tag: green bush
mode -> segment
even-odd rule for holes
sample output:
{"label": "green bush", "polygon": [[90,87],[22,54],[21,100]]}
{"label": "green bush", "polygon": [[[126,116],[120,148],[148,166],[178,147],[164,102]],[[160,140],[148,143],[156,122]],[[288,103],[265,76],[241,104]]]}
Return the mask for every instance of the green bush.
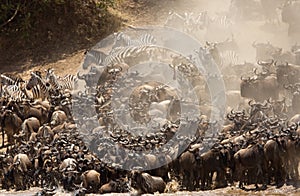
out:
{"label": "green bush", "polygon": [[107,11],[107,8],[113,6],[115,0],[26,0],[2,0],[0,3],[0,28],[7,28],[10,26],[15,25],[16,30],[27,31],[34,27],[35,23],[45,17],[50,20],[55,19],[59,17],[66,18],[71,18],[75,15],[82,15],[83,18],[86,14],[85,10],[89,12],[92,10],[94,14],[98,14],[105,15]]}

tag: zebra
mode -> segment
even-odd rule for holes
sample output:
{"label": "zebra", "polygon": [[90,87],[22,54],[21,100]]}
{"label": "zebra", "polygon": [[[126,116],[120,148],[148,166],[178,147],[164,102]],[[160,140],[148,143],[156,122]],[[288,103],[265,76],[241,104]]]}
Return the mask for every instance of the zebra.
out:
{"label": "zebra", "polygon": [[217,15],[219,16],[212,17],[210,20],[209,26],[210,25],[215,26],[215,27],[223,29],[228,29],[232,27],[234,23],[232,22],[234,21],[230,20],[228,16],[224,15]]}
{"label": "zebra", "polygon": [[170,11],[168,16],[164,24],[164,26],[175,28],[180,28],[178,29],[185,31],[183,30],[185,29],[180,29],[181,28],[185,26],[186,22],[186,21],[185,17],[173,11]]}
{"label": "zebra", "polygon": [[221,67],[225,67],[226,68],[227,66],[236,65],[240,63],[238,54],[234,51],[232,50],[226,50],[228,51],[221,52],[220,55],[221,62],[220,65]]}
{"label": "zebra", "polygon": [[48,98],[49,96],[49,92],[51,88],[51,86],[49,82],[45,82],[40,76],[40,75],[33,72],[31,72],[31,77],[26,85],[26,90],[31,90],[32,94],[32,97],[35,99],[40,99],[44,100]]}
{"label": "zebra", "polygon": [[66,89],[70,90],[74,90],[77,86],[78,78],[76,76],[69,74],[65,75],[62,79],[61,77],[59,81],[61,87],[61,91],[68,90]]}
{"label": "zebra", "polygon": [[0,76],[2,86],[3,85],[18,85],[25,82],[21,77],[15,76],[9,76],[2,74]]}
{"label": "zebra", "polygon": [[60,90],[61,88],[60,83],[59,85],[57,77],[54,73],[54,69],[53,68],[49,68],[51,69],[45,70],[46,71],[46,75],[45,77],[46,81],[50,84],[52,88]]}
{"label": "zebra", "polygon": [[155,37],[148,33],[142,35],[137,39],[132,39],[131,37],[127,35],[123,32],[119,32],[116,37],[115,43],[113,47],[111,48],[114,49],[119,47],[136,46],[150,45],[148,44],[152,45],[156,43],[156,41]]}
{"label": "zebra", "polygon": [[[225,38],[229,37],[234,33],[233,31],[234,23],[225,15],[220,15],[210,18],[210,19],[207,25],[206,31],[206,35],[207,35],[206,39],[221,40],[222,40]],[[223,32],[216,34],[212,32],[214,32]]]}
{"label": "zebra", "polygon": [[58,76],[56,76],[53,69],[50,69],[46,70],[46,82],[48,82],[53,90],[57,90],[62,92],[67,89],[72,90],[74,90],[76,87],[78,80],[78,79],[76,76],[69,74],[66,75],[62,78]]}
{"label": "zebra", "polygon": [[147,45],[149,46],[130,46],[122,48],[118,48],[118,50],[115,50],[110,53],[104,61],[104,65],[107,66],[113,66],[117,64],[123,63],[127,63],[125,61],[126,58],[135,58],[143,52],[147,52],[146,53],[150,52],[151,45]]}
{"label": "zebra", "polygon": [[12,84],[14,85],[9,85],[5,86],[3,90],[4,90],[4,91],[3,95],[8,97],[9,99],[19,102],[28,98],[27,93],[23,91],[19,85],[17,84]]}
{"label": "zebra", "polygon": [[6,75],[2,74],[0,75],[1,91],[1,96],[6,96],[14,100],[20,101],[21,100],[26,98],[27,96],[20,90],[21,86],[26,82],[20,77],[18,76]]}
{"label": "zebra", "polygon": [[106,54],[101,51],[96,50],[92,49],[92,50],[87,51],[85,59],[83,65],[83,69],[87,69],[90,65],[94,64],[99,65],[101,65],[107,56]]}

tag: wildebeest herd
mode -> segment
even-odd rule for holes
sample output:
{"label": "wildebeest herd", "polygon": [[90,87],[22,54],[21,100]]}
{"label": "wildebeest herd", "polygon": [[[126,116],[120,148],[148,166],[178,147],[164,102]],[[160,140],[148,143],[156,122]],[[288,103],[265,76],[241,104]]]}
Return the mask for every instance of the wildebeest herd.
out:
{"label": "wildebeest herd", "polygon": [[[92,48],[87,53],[83,68],[87,72],[74,75],[58,76],[53,69],[30,72],[30,79],[26,80],[16,75],[0,74],[1,98],[0,123],[2,134],[2,149],[0,155],[0,182],[2,189],[24,190],[34,186],[43,188],[37,195],[54,194],[61,186],[66,191],[73,191],[78,195],[86,193],[136,192],[140,194],[145,193],[205,190],[236,185],[243,189],[255,184],[255,189],[263,189],[274,185],[279,187],[286,183],[299,180],[298,170],[300,147],[300,103],[300,83],[299,78],[300,70],[299,53],[300,47],[296,43],[289,52],[276,47],[269,43],[252,43],[256,51],[256,63],[240,63],[237,56],[238,47],[232,37],[222,42],[208,42],[189,57],[171,54],[168,50],[154,49],[155,37],[147,33],[136,40],[121,32],[116,34],[110,55]],[[199,100],[198,104],[186,99],[180,99],[174,88],[156,81],[148,82],[136,87],[130,96],[127,109],[124,105],[123,88],[142,81],[143,75],[137,71],[127,71],[134,65],[147,59],[165,60],[173,71],[172,79],[188,78]],[[222,109],[212,107],[209,101],[209,80],[213,78],[223,79],[225,84],[227,102],[225,116],[220,116],[220,122],[210,120],[211,111]],[[205,12],[197,18],[191,15],[182,16],[171,12],[165,26],[172,25],[176,21],[182,21],[186,31],[194,31],[189,24],[197,25],[196,31],[205,29],[207,22]],[[147,126],[147,129],[127,130],[114,120],[117,109],[126,111],[136,121]],[[213,73],[206,73],[205,77],[195,68],[193,55],[198,55],[206,66],[210,66],[212,58],[223,72],[220,76]],[[181,119],[180,104],[199,108],[200,113],[196,119]],[[187,124],[196,125],[196,131],[191,134],[178,133],[179,128]],[[147,155],[141,159],[136,152],[149,151],[156,152]],[[153,79],[163,77],[160,72],[149,72]],[[158,152],[154,151],[162,145],[167,145],[166,151]],[[127,76],[121,83],[117,81],[125,75]],[[146,166],[147,170],[138,166],[142,163]],[[112,110],[112,101],[117,106]],[[172,138],[176,138],[174,143],[170,142]],[[84,84],[80,91],[80,82]],[[154,118],[156,123],[150,124]]]}

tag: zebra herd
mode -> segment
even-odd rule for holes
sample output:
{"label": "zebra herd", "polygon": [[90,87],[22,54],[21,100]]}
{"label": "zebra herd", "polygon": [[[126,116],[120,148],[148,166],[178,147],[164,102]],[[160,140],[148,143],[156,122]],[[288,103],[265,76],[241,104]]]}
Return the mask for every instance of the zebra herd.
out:
{"label": "zebra herd", "polygon": [[153,35],[146,33],[136,39],[133,38],[123,32],[118,32],[113,35],[113,42],[110,52],[107,54],[101,51],[94,49],[88,50],[84,61],[83,68],[86,69],[92,64],[97,65],[108,66],[112,66],[116,64],[123,63],[124,63],[124,59],[129,58],[136,57],[136,54],[138,54],[142,52],[147,52],[151,51],[151,48],[156,41]]}
{"label": "zebra herd", "polygon": [[[171,11],[168,16],[164,24],[165,27],[169,27],[177,29],[182,31],[197,39],[208,50],[214,57],[214,53],[217,52],[217,59],[214,58],[215,62],[221,67],[224,67],[241,63],[241,60],[239,56],[239,48],[234,37],[235,32],[234,31],[235,22],[227,15],[225,14],[209,15],[207,11],[204,11],[197,14],[193,13],[193,12],[181,14]],[[219,51],[213,51],[217,47]],[[204,40],[210,40],[205,42]]]}
{"label": "zebra herd", "polygon": [[42,73],[39,71],[31,72],[29,81],[24,81],[21,77],[17,76],[1,74],[0,77],[0,93],[1,97],[8,97],[12,100],[17,101],[21,101],[25,99],[32,100],[40,99],[45,101],[52,93],[63,92],[66,90],[73,90],[76,86],[78,80],[76,76],[68,74],[62,77],[55,75],[54,70],[50,68],[50,69],[45,70],[46,74],[45,78],[42,77]]}

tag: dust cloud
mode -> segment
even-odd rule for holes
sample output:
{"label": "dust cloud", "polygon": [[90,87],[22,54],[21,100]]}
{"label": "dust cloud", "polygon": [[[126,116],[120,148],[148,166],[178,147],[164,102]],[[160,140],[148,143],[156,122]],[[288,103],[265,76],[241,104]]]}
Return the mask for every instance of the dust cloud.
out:
{"label": "dust cloud", "polygon": [[[276,14],[271,22],[267,21],[264,15],[265,10],[262,7],[260,1],[255,0],[245,1],[238,1],[247,4],[245,7],[244,13],[237,15],[233,7],[234,0],[209,0],[211,1],[203,0],[175,0],[171,1],[167,1],[163,3],[164,9],[177,13],[182,16],[186,14],[191,14],[195,17],[203,12],[207,12],[207,15],[210,19],[227,16],[227,19],[232,23],[226,28],[214,28],[198,31],[196,36],[203,45],[206,41],[213,42],[221,42],[232,37],[237,44],[239,49],[238,54],[239,60],[242,64],[245,61],[255,63],[255,48],[251,46],[253,42],[260,43],[269,43],[284,50],[290,50],[291,46],[297,42],[288,37],[288,24],[281,22],[281,8],[276,8]],[[178,29],[181,28],[179,23]],[[164,23],[164,20],[160,21]]]}

